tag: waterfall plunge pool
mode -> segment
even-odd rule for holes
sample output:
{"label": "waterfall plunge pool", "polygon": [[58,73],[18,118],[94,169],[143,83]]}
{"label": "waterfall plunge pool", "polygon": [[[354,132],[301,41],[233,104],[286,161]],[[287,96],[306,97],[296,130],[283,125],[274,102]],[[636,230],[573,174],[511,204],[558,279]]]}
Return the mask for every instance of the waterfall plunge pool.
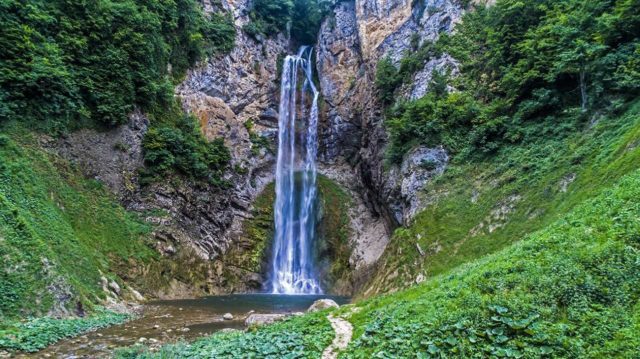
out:
{"label": "waterfall plunge pool", "polygon": [[[122,324],[92,332],[79,337],[60,341],[39,352],[31,354],[18,354],[16,358],[87,358],[108,357],[116,348],[130,346],[140,342],[141,338],[146,338],[145,344],[158,345],[180,341],[192,341],[200,337],[225,329],[245,329],[244,321],[251,311],[262,314],[305,312],[314,301],[325,298],[332,299],[341,305],[350,303],[349,297],[325,295],[286,295],[258,293],[254,294],[238,294],[214,296],[190,299],[153,301],[145,304],[141,316],[137,319]],[[234,320],[223,320],[223,314],[232,313]]]}

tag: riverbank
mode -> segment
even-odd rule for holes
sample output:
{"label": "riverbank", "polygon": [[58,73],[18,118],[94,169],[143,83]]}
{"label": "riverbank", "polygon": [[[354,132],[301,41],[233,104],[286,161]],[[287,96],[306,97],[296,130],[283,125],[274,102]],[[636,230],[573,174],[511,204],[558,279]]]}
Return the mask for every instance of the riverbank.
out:
{"label": "riverbank", "polygon": [[[75,337],[65,336],[58,338],[58,342],[47,347],[43,346],[34,349],[43,349],[34,353],[19,352],[6,357],[25,358],[56,358],[61,357],[90,358],[110,357],[117,348],[123,348],[138,345],[144,345],[146,349],[155,350],[167,344],[188,343],[216,332],[227,330],[243,330],[247,328],[246,321],[251,314],[280,314],[284,317],[305,312],[314,301],[328,296],[287,296],[264,294],[246,294],[241,295],[216,296],[194,299],[159,301],[151,302],[141,307],[137,316],[124,318],[122,322],[113,322],[111,326],[96,326],[84,331],[75,333]],[[35,340],[51,335],[33,330],[29,333]],[[341,304],[348,302],[347,297],[329,297]],[[78,323],[86,319],[77,319]]]}

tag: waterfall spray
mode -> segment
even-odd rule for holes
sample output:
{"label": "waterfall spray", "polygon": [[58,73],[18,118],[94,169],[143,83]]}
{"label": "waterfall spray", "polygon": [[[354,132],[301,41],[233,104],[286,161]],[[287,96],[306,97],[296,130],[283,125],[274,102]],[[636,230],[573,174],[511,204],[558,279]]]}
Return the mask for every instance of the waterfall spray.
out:
{"label": "waterfall spray", "polygon": [[[312,252],[312,246],[316,233],[315,222],[316,218],[315,209],[317,198],[317,177],[316,158],[317,154],[318,92],[313,82],[312,48],[303,45],[296,56],[287,56],[284,61],[281,83],[281,93],[279,111],[279,139],[276,174],[276,198],[274,215],[275,229],[271,276],[272,294],[321,294],[322,290],[315,276]],[[296,123],[298,119],[305,121],[307,126],[304,136],[304,156],[296,157]],[[299,76],[300,71],[304,77],[301,89],[298,92]],[[304,101],[308,94],[311,98],[311,103],[308,107]]]}

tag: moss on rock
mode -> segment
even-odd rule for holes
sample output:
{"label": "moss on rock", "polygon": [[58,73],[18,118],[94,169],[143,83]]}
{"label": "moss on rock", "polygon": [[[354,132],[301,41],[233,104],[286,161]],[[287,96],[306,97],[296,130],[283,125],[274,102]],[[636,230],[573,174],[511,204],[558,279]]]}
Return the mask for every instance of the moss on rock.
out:
{"label": "moss on rock", "polygon": [[[350,230],[350,222],[348,214],[352,201],[347,192],[332,180],[320,175],[318,179],[318,217],[317,232],[318,236],[313,248],[324,289],[346,295],[350,290],[350,271],[349,259],[351,252],[351,248],[349,244]],[[258,196],[253,204],[252,217],[244,221],[242,232],[228,252],[224,259],[225,267],[224,276],[231,291],[256,290],[260,289],[260,284],[267,280],[268,272],[268,265],[271,255],[271,246],[274,233],[274,221],[275,183],[270,183]]]}

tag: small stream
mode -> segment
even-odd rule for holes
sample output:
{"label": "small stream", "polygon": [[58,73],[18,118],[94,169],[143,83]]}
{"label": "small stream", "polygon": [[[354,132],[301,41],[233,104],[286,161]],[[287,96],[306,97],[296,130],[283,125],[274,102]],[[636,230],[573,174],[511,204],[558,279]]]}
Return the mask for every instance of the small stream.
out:
{"label": "small stream", "polygon": [[[321,295],[284,295],[262,294],[241,294],[235,295],[205,297],[197,299],[158,301],[149,303],[145,306],[141,317],[123,324],[95,331],[76,338],[61,341],[37,353],[16,355],[17,358],[60,358],[71,359],[108,357],[116,348],[130,346],[143,341],[145,345],[157,346],[181,340],[190,341],[223,329],[245,329],[244,321],[251,311],[258,313],[289,313],[304,312],[315,301],[322,298],[331,298],[341,305],[348,303],[350,298]],[[234,315],[232,320],[223,319],[225,312]]]}

